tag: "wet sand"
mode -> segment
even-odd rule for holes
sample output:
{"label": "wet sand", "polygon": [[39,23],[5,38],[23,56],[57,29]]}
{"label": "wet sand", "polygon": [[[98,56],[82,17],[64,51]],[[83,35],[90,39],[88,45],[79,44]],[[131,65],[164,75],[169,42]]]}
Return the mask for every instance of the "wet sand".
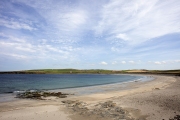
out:
{"label": "wet sand", "polygon": [[[124,87],[120,84],[115,86],[109,85],[104,86],[105,92],[101,92],[84,95],[72,95],[65,98],[57,98],[55,97],[47,98],[47,100],[31,100],[23,99],[15,101],[10,102],[6,102],[0,103],[0,119],[5,120],[40,120],[85,120],[83,119],[90,120],[150,120],[170,120],[170,118],[179,117],[176,115],[180,115],[180,78],[173,76],[152,76],[156,78],[152,81],[140,82],[142,81],[137,81],[129,83]],[[112,87],[116,87],[116,89],[111,89]]]}

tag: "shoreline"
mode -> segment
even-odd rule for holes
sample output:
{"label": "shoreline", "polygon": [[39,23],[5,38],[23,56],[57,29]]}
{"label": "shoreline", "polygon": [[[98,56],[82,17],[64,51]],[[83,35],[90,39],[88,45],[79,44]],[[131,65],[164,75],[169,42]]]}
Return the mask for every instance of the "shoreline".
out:
{"label": "shoreline", "polygon": [[[136,82],[128,83],[126,89],[122,90],[120,85],[117,85],[117,89],[110,90],[113,86],[107,86],[103,88],[106,92],[86,95],[76,96],[70,96],[66,98],[60,99],[55,98],[51,97],[44,101],[40,100],[26,100],[26,99],[10,102],[0,103],[0,119],[3,118],[3,120],[12,120],[16,118],[20,120],[24,118],[28,120],[31,118],[30,113],[34,115],[33,119],[37,120],[50,119],[59,120],[57,119],[66,120],[82,120],[89,115],[88,120],[92,120],[97,118],[99,120],[103,119],[104,120],[109,119],[107,120],[115,119],[117,116],[108,115],[110,116],[104,116],[103,112],[107,112],[107,109],[101,108],[103,114],[96,114],[91,111],[101,106],[106,102],[110,101],[118,106],[122,107],[123,111],[128,111],[127,114],[134,118],[142,118],[142,120],[157,120],[161,119],[169,120],[170,117],[174,117],[176,111],[176,114],[180,114],[180,109],[172,110],[171,109],[167,110],[165,104],[159,105],[161,106],[156,106],[156,104],[160,104],[164,102],[168,105],[170,105],[169,102],[174,105],[180,105],[177,98],[180,98],[177,85],[179,85],[179,77],[171,76],[161,76],[149,75],[155,77],[155,79],[150,81],[142,82]],[[81,107],[76,105],[73,107],[68,104],[61,103],[64,101],[69,101],[67,100],[74,101],[79,101],[86,104],[81,104]],[[114,108],[107,108],[113,112]],[[169,96],[168,100],[163,95]],[[19,112],[22,112],[23,115],[20,115]],[[176,88],[172,87],[176,85]],[[84,108],[86,106],[87,110]],[[34,113],[35,110],[37,114]],[[172,95],[174,96],[172,99]],[[83,112],[81,111],[83,108]]]}
{"label": "shoreline", "polygon": [[[59,90],[64,89],[79,88],[81,87],[96,86],[110,84],[119,83],[123,83],[121,82],[125,81],[118,78],[120,77],[116,78],[120,80],[115,80],[111,81],[110,77],[109,80],[109,81],[102,82],[92,83],[89,84],[89,83],[77,85],[73,86],[75,85],[66,86],[65,87],[63,86],[50,87],[49,89],[49,86],[46,86],[46,88],[44,88],[41,86],[33,88],[31,85],[30,89],[27,85],[26,87],[28,87],[28,89],[18,88],[15,89],[10,91],[6,90],[2,90],[0,89],[1,90],[0,93],[1,94],[5,94],[12,93],[20,91],[20,92],[23,91],[31,91],[38,90],[42,91],[41,90],[45,91],[52,90],[61,89]],[[115,76],[117,77],[118,75],[123,76],[132,76],[136,77],[138,76],[142,76],[142,77],[146,75],[137,75],[133,74],[135,75],[131,74],[133,75],[124,74],[44,74],[47,75],[51,75],[61,77],[61,76],[62,75],[69,76],[84,75],[82,76],[87,75],[92,75],[94,76],[87,76],[92,79],[90,80],[94,80],[91,77],[95,76],[94,75],[97,76],[95,75],[99,76],[103,76],[103,77],[107,75],[108,76]],[[130,78],[132,79],[127,79],[127,81],[132,81],[136,79],[137,78]],[[39,76],[39,75],[41,76],[42,74],[35,74],[35,76],[33,75],[35,77]],[[49,76],[46,78],[52,79],[51,77],[53,76]],[[32,75],[30,74],[26,74],[27,75]],[[13,75],[15,74],[11,74],[9,75]],[[20,74],[20,75],[24,75],[24,74]],[[28,77],[30,76],[26,76],[24,77]],[[12,79],[11,77],[8,79]],[[60,84],[62,83],[58,83],[56,84]],[[25,81],[20,81],[23,82]],[[32,81],[35,82],[37,81]],[[9,86],[12,87],[14,86]],[[57,75],[61,75],[59,76]],[[67,84],[69,84],[68,82]],[[3,85],[2,87],[4,87]]]}
{"label": "shoreline", "polygon": [[[158,82],[159,78],[164,77],[168,77],[166,76],[153,75],[153,78],[152,75],[150,76],[154,79],[146,81],[144,81],[134,82],[136,81],[131,81],[123,83],[112,84],[106,85],[102,85],[102,89],[104,88],[106,90],[104,90],[105,92],[96,93],[92,94],[83,95],[82,97],[91,97],[95,99],[97,99],[101,96],[103,96],[106,98],[104,99],[110,98],[112,97],[110,96],[122,96],[131,94],[136,93],[146,92],[154,90],[157,88],[162,89],[164,89],[172,82],[175,82],[175,79],[169,81],[171,82],[169,84],[168,80],[166,84],[165,81],[159,81]],[[101,87],[101,86],[97,86],[100,87]],[[112,89],[110,88],[113,87]],[[101,98],[103,99],[105,98]]]}
{"label": "shoreline", "polygon": [[[115,90],[115,88],[120,86],[122,87],[121,90],[123,89],[127,89],[125,88],[126,86],[127,85],[131,83],[138,82],[145,82],[150,81],[156,79],[150,76],[140,75],[131,75],[134,76],[142,76],[142,79],[141,77],[139,81],[139,77],[138,79],[134,79],[130,81],[124,82],[118,82],[112,83],[102,84],[94,85],[86,86],[78,87],[66,88],[60,89],[48,90],[46,91],[55,92],[63,92],[73,94],[75,94],[75,96],[79,96],[91,94],[98,93],[102,93],[107,91],[106,89],[104,92],[103,88],[109,87],[113,87],[112,90]],[[72,92],[72,91],[77,93],[78,94],[72,93]],[[85,93],[81,93],[85,91],[86,91]],[[118,74],[116,75],[120,75],[122,74]],[[109,89],[108,91],[110,91]],[[92,90],[94,91],[91,91]]]}
{"label": "shoreline", "polygon": [[[141,78],[136,78],[126,82],[125,81],[123,82],[119,82],[105,83],[92,85],[82,86],[73,87],[63,88],[52,89],[48,90],[48,89],[41,90],[39,91],[55,92],[61,92],[73,94],[80,96],[78,95],[83,95],[97,93],[106,92],[104,91],[103,91],[102,87],[110,86],[115,87],[118,85],[122,85],[123,86],[129,83],[134,82],[144,82],[155,79],[148,75],[139,75],[133,74],[129,76],[141,76]],[[2,100],[5,99],[7,99],[9,101],[19,100],[17,98],[13,98],[17,96],[15,95],[19,93],[17,92],[26,92],[22,90],[23,91],[19,90],[21,91],[14,91],[10,93],[1,93],[0,96],[0,103],[2,102],[6,102],[6,100]],[[128,74],[117,74],[118,75],[130,75]],[[29,91],[37,91],[32,89],[32,90]],[[85,90],[87,92],[84,92],[84,88]],[[116,74],[112,74],[112,75],[116,75]],[[125,88],[124,86],[123,88]],[[2,98],[3,96],[3,99]]]}

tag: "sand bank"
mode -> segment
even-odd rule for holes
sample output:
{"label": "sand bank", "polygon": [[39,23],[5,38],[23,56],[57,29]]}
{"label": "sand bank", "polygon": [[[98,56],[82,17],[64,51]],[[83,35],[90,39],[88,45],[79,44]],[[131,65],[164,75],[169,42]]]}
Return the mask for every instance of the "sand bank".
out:
{"label": "sand bank", "polygon": [[[58,120],[85,120],[83,119],[92,120],[121,120],[119,119],[126,120],[159,120],[168,120],[175,117],[175,116],[180,114],[180,78],[171,76],[152,76],[156,78],[151,81],[142,82],[140,81],[132,82],[125,85],[119,84],[113,85],[107,85],[103,87],[105,92],[101,92],[84,95],[73,95],[62,99],[53,97],[46,100],[19,100],[11,102],[6,102],[0,103],[0,119],[5,120],[25,120],[23,119],[30,120],[51,120],[49,119]],[[114,87],[117,89],[110,89]]]}

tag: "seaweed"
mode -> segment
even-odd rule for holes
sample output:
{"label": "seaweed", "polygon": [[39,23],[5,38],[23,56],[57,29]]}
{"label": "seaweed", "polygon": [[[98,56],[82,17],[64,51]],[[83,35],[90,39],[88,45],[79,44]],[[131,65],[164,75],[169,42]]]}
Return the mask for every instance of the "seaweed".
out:
{"label": "seaweed", "polygon": [[55,97],[62,98],[66,98],[68,94],[60,92],[50,92],[36,91],[32,92],[28,91],[21,93],[19,93],[15,96],[18,98],[20,98],[27,99],[25,98],[32,99],[44,100],[44,98],[54,96]]}

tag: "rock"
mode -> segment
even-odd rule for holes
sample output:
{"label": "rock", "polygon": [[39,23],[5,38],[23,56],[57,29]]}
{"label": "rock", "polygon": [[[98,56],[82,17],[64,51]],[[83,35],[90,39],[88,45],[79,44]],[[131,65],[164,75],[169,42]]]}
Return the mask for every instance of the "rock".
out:
{"label": "rock", "polygon": [[83,103],[84,102],[79,102],[79,101],[74,104],[76,105],[82,105]]}
{"label": "rock", "polygon": [[180,115],[175,115],[174,118],[169,118],[169,120],[180,120]]}
{"label": "rock", "polygon": [[85,106],[86,104],[82,102],[78,101],[77,101],[65,100],[67,101],[63,101],[61,102],[69,106],[69,105],[72,106],[68,108],[70,108],[75,112],[79,114],[80,115],[84,115],[89,116],[94,115],[101,118],[102,117],[104,117],[115,120],[135,120],[133,119],[132,119],[128,112],[129,111],[127,111],[122,108],[117,106],[113,101],[109,101],[102,103],[100,103],[94,106],[94,109],[92,106],[91,109],[89,109]]}
{"label": "rock", "polygon": [[123,114],[119,114],[118,118],[123,119],[125,118],[125,115]]}
{"label": "rock", "polygon": [[[111,115],[111,116],[116,117],[118,116],[118,118],[120,114],[114,113],[112,114]],[[123,116],[123,118],[124,118],[124,117]]]}
{"label": "rock", "polygon": [[129,116],[126,116],[125,119],[128,120],[135,120]]}
{"label": "rock", "polygon": [[75,101],[69,100],[65,100],[67,101],[63,101],[61,102],[65,104],[69,107],[72,107],[73,110],[77,112],[81,112],[81,113],[85,111],[88,111],[88,108],[84,106],[86,105],[83,104],[86,104],[77,100]]}
{"label": "rock", "polygon": [[124,111],[121,107],[117,107],[116,106],[115,111],[121,114],[125,114],[125,109]]}
{"label": "rock", "polygon": [[116,106],[116,103],[111,102],[113,101],[108,101],[106,102],[101,104],[101,105],[103,108],[114,107]]}
{"label": "rock", "polygon": [[75,100],[77,101],[67,100],[66,101],[62,101],[62,103],[69,104],[74,104],[80,101]]}
{"label": "rock", "polygon": [[64,94],[60,92],[54,93],[56,92],[47,92],[39,91],[35,91],[29,92],[31,91],[25,91],[27,92],[17,94],[16,97],[19,98],[25,98],[34,99],[45,100],[42,98],[54,96],[55,97],[63,98],[67,97],[68,94]]}
{"label": "rock", "polygon": [[56,97],[62,98],[66,98],[68,96],[64,95],[60,95]]}

